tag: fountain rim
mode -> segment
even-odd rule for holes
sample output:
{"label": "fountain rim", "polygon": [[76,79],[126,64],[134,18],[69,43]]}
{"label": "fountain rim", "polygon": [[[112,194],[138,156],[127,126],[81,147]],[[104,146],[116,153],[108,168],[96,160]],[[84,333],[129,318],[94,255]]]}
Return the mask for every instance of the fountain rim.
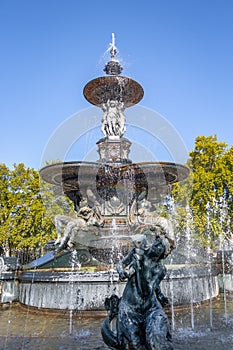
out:
{"label": "fountain rim", "polygon": [[[146,174],[150,173],[150,175],[155,176],[159,169],[165,174],[167,169],[167,173],[170,174],[169,169],[174,170],[172,174],[176,177],[172,180],[166,180],[167,184],[170,184],[183,181],[189,176],[190,170],[187,166],[178,163],[172,162],[140,162],[125,164],[119,164],[121,165],[98,162],[74,161],[69,161],[65,162],[51,164],[41,168],[39,172],[41,177],[45,182],[56,185],[61,185],[64,181],[72,179],[78,177],[78,172],[79,168],[84,168],[86,167],[88,171],[93,170],[95,171],[104,167],[107,169],[120,170],[124,171],[125,170],[139,168]],[[72,177],[72,173],[65,180],[62,175],[63,169],[70,168],[77,171]],[[49,171],[53,169],[55,171]]]}
{"label": "fountain rim", "polygon": [[[18,279],[25,282],[34,278],[35,281],[41,281],[46,282],[50,281],[57,282],[65,282],[69,281],[71,275],[76,281],[89,282],[91,278],[96,280],[94,282],[104,281],[109,280],[109,277],[113,278],[113,282],[118,282],[119,278],[118,274],[116,270],[110,271],[87,271],[73,270],[69,267],[66,271],[62,271],[58,268],[54,268],[52,272],[50,268],[44,268],[42,267],[38,269],[36,267],[36,275],[35,272],[35,268],[30,268],[22,270],[19,274]],[[195,278],[208,277],[209,273],[206,264],[195,264],[187,266],[174,267],[171,265],[164,263],[168,270],[167,274],[164,279],[165,281],[181,279],[190,279]],[[212,276],[216,276],[220,273],[218,268],[214,268],[212,272]]]}
{"label": "fountain rim", "polygon": [[147,179],[149,185],[153,187],[158,184],[158,179],[161,183],[162,178],[162,186],[169,186],[175,183],[184,181],[189,176],[190,172],[189,168],[184,165],[172,162],[143,162],[123,164],[112,164],[100,162],[71,161],[71,162],[56,163],[48,165],[40,169],[39,173],[42,180],[59,188],[64,190],[65,185],[70,192],[80,188],[80,175],[81,177],[81,183],[84,185],[91,181],[91,182],[95,181],[97,175],[102,175],[98,172],[103,169],[108,172],[115,172],[119,175],[132,170],[140,179],[140,175],[143,172]]}

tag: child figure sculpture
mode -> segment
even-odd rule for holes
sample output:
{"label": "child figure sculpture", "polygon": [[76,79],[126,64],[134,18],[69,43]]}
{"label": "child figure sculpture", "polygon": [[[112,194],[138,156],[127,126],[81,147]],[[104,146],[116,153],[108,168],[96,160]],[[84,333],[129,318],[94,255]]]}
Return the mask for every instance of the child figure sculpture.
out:
{"label": "child figure sculpture", "polygon": [[[122,296],[118,303],[115,295],[107,300],[107,305],[110,312],[103,324],[102,329],[102,335],[105,342],[111,349],[118,349],[123,350],[127,349],[134,350],[173,350],[170,325],[167,316],[163,310],[162,305],[168,304],[168,300],[163,294],[160,289],[160,282],[165,276],[167,268],[160,262],[166,255],[169,248],[165,237],[161,237],[157,236],[152,244],[148,246],[145,235],[135,235],[133,239],[135,247],[117,264],[117,270],[121,281],[128,279]],[[110,323],[115,316],[117,318],[116,329],[116,334],[110,330]],[[111,310],[111,304],[114,300],[114,314]],[[130,268],[126,270],[127,265]]]}

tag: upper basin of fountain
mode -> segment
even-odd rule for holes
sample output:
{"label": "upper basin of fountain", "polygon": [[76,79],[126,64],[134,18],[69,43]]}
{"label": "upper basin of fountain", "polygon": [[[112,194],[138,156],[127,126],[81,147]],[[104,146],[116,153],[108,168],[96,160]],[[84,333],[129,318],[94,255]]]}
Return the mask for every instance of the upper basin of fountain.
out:
{"label": "upper basin of fountain", "polygon": [[104,70],[108,76],[99,77],[87,83],[84,89],[83,93],[85,97],[90,103],[95,105],[101,107],[109,101],[116,101],[121,102],[125,109],[126,108],[138,103],[143,97],[144,93],[142,86],[137,82],[129,77],[121,76],[120,75],[123,69],[118,60],[116,59],[117,49],[115,45],[115,38],[113,33],[112,38],[112,42],[109,50],[111,55],[111,59],[105,66]]}
{"label": "upper basin of fountain", "polygon": [[84,88],[83,92],[86,99],[91,103],[95,105],[100,107],[109,100],[111,100],[123,102],[124,107],[128,107],[132,106],[140,101],[143,97],[144,93],[143,89],[139,83],[132,79],[128,77],[122,76],[109,75],[96,78],[89,82]]}

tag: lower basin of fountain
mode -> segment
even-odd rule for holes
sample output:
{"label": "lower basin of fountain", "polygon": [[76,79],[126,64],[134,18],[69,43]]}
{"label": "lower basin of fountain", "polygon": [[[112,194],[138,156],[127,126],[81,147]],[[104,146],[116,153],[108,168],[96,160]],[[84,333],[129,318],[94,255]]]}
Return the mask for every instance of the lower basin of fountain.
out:
{"label": "lower basin of fountain", "polygon": [[[22,272],[18,277],[19,283],[19,300],[22,304],[40,309],[75,310],[83,311],[88,310],[96,311],[104,310],[104,299],[114,293],[120,297],[126,284],[119,281],[118,275],[114,270],[106,271],[88,272],[67,270],[63,271],[47,269],[39,270],[27,270]],[[218,273],[218,269],[213,267],[210,275],[207,266],[184,266],[180,265],[174,266],[169,265],[167,275],[161,285],[162,292],[167,296],[174,306],[191,304],[189,302],[198,303],[215,297],[219,294]]]}
{"label": "lower basin of fountain", "polygon": [[[106,350],[107,346],[104,345],[100,332],[101,325],[103,321],[103,315],[96,318],[83,317],[83,313],[73,313],[73,317],[71,320],[69,314],[59,314],[36,312],[31,308],[21,306],[17,304],[7,304],[2,307],[0,311],[0,348],[8,350],[16,349],[33,350],[59,350],[71,349],[90,350]],[[173,340],[175,350],[182,350],[190,349],[201,350],[205,349],[218,350],[227,350],[232,349],[233,302],[232,295],[228,295],[225,303],[223,294],[213,300],[212,309],[213,325],[210,329],[210,308],[209,303],[204,303],[194,308],[194,328],[191,327],[191,316],[189,308],[176,311],[174,317]],[[225,320],[225,304],[227,313],[227,324]]]}

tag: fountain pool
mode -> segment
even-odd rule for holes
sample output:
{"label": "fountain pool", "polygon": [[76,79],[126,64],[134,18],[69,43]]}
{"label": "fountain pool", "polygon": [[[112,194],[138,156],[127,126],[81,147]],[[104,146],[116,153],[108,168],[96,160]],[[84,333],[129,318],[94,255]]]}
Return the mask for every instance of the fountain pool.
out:
{"label": "fountain pool", "polygon": [[[14,305],[9,303],[2,306],[0,314],[0,349],[3,350],[71,350],[103,350],[107,348],[101,337],[100,328],[105,315],[90,318],[82,312],[73,315],[72,326],[70,323],[69,313],[59,314],[37,311],[18,304]],[[198,304],[194,306],[194,321],[195,327],[192,329],[190,309],[175,309],[175,313],[174,317],[175,321],[173,333],[174,350],[187,350],[188,348],[194,350],[233,350],[233,294],[227,295],[227,325],[224,310],[224,297],[221,295],[213,301],[212,308],[213,324],[212,331],[210,325],[210,310],[209,303]],[[172,317],[168,310],[169,317]]]}

